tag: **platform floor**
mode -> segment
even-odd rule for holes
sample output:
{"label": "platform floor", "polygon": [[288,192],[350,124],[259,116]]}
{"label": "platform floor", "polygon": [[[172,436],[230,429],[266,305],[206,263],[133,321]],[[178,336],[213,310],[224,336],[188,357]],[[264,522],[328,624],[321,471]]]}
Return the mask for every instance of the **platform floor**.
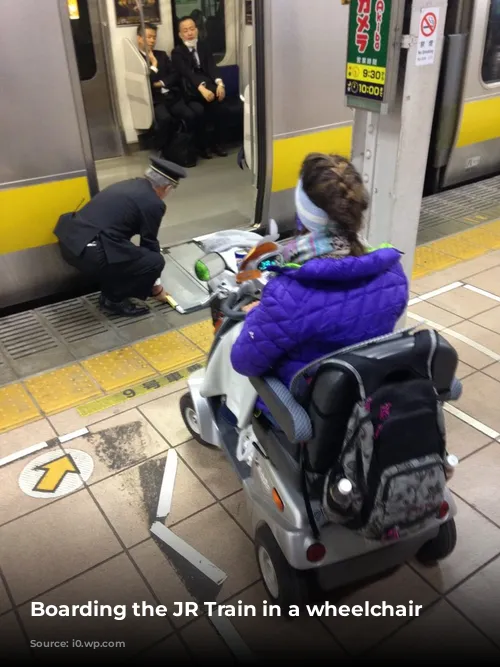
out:
{"label": "platform floor", "polygon": [[[173,603],[193,600],[253,604],[260,609],[266,596],[257,570],[240,483],[220,453],[195,444],[182,422],[177,404],[185,389],[187,375],[203,361],[212,335],[204,312],[187,320],[167,310],[155,312],[148,323],[103,322],[99,348],[87,349],[85,339],[72,334],[71,323],[93,309],[93,298],[73,303],[64,330],[52,313],[26,314],[26,322],[8,328],[8,320],[0,320],[0,340],[10,378],[4,372],[0,400],[0,657],[48,657],[50,648],[28,648],[32,640],[126,642],[126,647],[52,650],[51,661],[102,655],[108,662],[137,652],[141,657],[206,662],[208,655],[227,665],[254,655],[264,660],[293,655],[296,659],[407,656],[466,655],[499,657],[500,511],[497,494],[500,465],[500,221],[471,225],[469,229],[417,248],[408,322],[438,328],[458,350],[465,393],[459,402],[446,407],[449,447],[462,461],[450,485],[458,505],[458,546],[449,559],[427,570],[411,561],[389,577],[361,585],[341,598],[328,597],[333,604],[422,604],[421,617],[305,617],[289,621],[275,617],[199,618],[174,617],[169,610]],[[106,604],[128,604],[126,619],[119,621],[103,617],[38,618],[31,615],[32,600],[50,604],[82,604],[90,600]],[[150,529],[159,523],[170,541],[174,535],[228,576],[219,588],[209,587],[190,565]],[[166,519],[156,517],[167,456],[174,449],[178,457],[172,508]],[[144,603],[169,607],[168,617],[133,618],[130,604]],[[39,339],[39,372],[26,373],[27,363],[20,346],[33,349]],[[67,354],[65,360],[51,367],[49,339]],[[153,321],[163,322],[159,329],[148,329]],[[8,347],[14,337],[19,347]]]}

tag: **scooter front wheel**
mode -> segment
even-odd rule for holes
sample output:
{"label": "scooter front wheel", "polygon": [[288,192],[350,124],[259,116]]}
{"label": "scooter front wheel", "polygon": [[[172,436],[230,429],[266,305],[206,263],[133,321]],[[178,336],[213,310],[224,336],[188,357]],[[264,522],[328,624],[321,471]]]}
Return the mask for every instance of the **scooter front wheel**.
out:
{"label": "scooter front wheel", "polygon": [[201,437],[198,416],[196,412],[192,398],[190,393],[186,393],[181,398],[179,404],[182,417],[187,429],[191,435],[196,441],[204,446],[211,447],[209,443],[205,442]]}

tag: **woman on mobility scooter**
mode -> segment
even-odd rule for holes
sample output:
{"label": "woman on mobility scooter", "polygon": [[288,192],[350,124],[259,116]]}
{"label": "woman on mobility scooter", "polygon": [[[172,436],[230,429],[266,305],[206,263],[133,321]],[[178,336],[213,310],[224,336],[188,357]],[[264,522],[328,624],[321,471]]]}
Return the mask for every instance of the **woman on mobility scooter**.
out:
{"label": "woman on mobility scooter", "polygon": [[[221,447],[240,477],[249,510],[257,560],[267,592],[283,609],[307,599],[310,584],[326,591],[380,573],[413,557],[427,563],[447,557],[456,544],[455,505],[446,483],[457,463],[447,453],[442,402],[459,398],[460,389],[453,380],[458,360],[456,352],[436,331],[393,332],[408,300],[408,282],[400,263],[400,252],[388,245],[370,249],[359,236],[368,199],[360,177],[351,163],[339,156],[312,154],[305,159],[296,191],[298,222],[305,232],[282,247],[283,259],[264,269],[273,275],[254,291],[241,277],[239,287],[221,290],[224,319],[214,338],[206,367],[190,375],[187,393],[180,399],[180,409],[188,429],[201,444]],[[251,454],[244,462],[238,452],[245,438]],[[260,294],[260,302],[250,309],[243,305]],[[244,404],[235,421],[227,403],[238,410]],[[263,415],[254,410],[256,396]]]}
{"label": "woman on mobility scooter", "polygon": [[[287,387],[297,371],[311,362],[339,349],[392,332],[408,301],[408,283],[400,261],[401,252],[391,247],[368,248],[359,235],[368,201],[368,195],[359,174],[351,163],[341,156],[313,153],[305,158],[295,196],[297,217],[302,233],[282,247],[284,262],[299,265],[295,268],[288,266],[272,268],[276,274],[264,288],[261,299],[247,315],[243,329],[232,350],[231,361],[235,371],[246,376],[262,376],[271,370]],[[257,407],[267,412],[260,399]]]}

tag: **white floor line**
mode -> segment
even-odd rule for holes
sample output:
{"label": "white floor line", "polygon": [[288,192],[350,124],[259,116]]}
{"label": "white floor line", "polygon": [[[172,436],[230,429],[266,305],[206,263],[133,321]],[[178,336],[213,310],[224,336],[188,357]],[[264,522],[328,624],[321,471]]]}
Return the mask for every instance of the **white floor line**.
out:
{"label": "white floor line", "polygon": [[215,583],[220,586],[227,578],[227,574],[221,570],[201,554],[166,527],[161,522],[157,521],[151,525],[150,531],[169,546],[170,546],[201,572]]}
{"label": "white floor line", "polygon": [[254,663],[255,659],[254,655],[234,627],[228,618],[223,616],[220,617],[213,614],[207,617],[215,627],[235,656],[243,662],[249,662]]}
{"label": "white floor line", "polygon": [[171,508],[178,462],[177,453],[174,449],[170,449],[168,452],[160,491],[156,516],[159,518],[164,518],[169,515]]}
{"label": "white floor line", "polygon": [[463,286],[465,284],[459,281],[455,282],[432,291],[415,297],[408,302],[409,306],[422,302],[435,297]]}
{"label": "white floor line", "polygon": [[407,312],[407,316],[441,332],[439,333],[446,334],[459,340],[460,340],[480,352],[496,361],[500,361],[500,355],[482,345],[463,335],[439,324],[410,312]]}
{"label": "white floor line", "polygon": [[19,459],[48,447],[48,442],[42,442],[18,451],[11,454],[1,459],[0,460],[0,468]]}
{"label": "white floor line", "polygon": [[438,324],[428,319],[411,312],[412,311],[407,311],[406,315],[410,318],[428,326],[441,332],[446,329],[446,327]]}
{"label": "white floor line", "polygon": [[61,436],[58,438],[60,443],[62,444],[81,436],[86,435],[90,432],[87,428],[83,428],[68,434],[64,436]]}
{"label": "white floor line", "polygon": [[[0,460],[0,467],[4,466],[17,460],[41,450],[49,446],[49,442],[42,442],[13,453],[1,459]],[[63,436],[58,436],[57,439],[61,445],[76,438],[88,434],[89,430],[87,428],[83,428]]]}
{"label": "white floor line", "polygon": [[500,302],[500,297],[496,295],[484,290],[468,284],[464,284],[464,287],[470,291],[472,291],[481,295],[489,298],[495,301]]}
{"label": "white floor line", "polygon": [[468,345],[472,347],[486,356],[488,356],[496,361],[500,361],[500,355],[482,345],[463,335],[449,329],[443,329],[442,333],[443,332],[460,340]]}
{"label": "white floor line", "polygon": [[500,437],[500,433],[497,432],[486,425],[460,410],[453,405],[448,403],[443,406],[445,410],[459,419],[472,427],[476,430],[491,438],[492,440],[496,440]]}

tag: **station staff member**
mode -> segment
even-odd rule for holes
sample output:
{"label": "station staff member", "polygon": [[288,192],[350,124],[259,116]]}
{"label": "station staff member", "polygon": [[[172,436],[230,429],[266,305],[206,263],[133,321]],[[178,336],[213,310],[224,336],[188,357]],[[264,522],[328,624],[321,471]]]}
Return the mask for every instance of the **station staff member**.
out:
{"label": "station staff member", "polygon": [[[77,212],[63,214],[59,219],[54,232],[59,241],[61,253],[66,262],[83,273],[99,281],[101,286],[100,307],[108,312],[125,316],[137,316],[150,312],[146,304],[136,304],[131,299],[145,300],[151,296],[161,299],[165,293],[160,280],[165,264],[157,236],[166,208],[164,200],[186,175],[185,170],[173,163],[157,158],[150,158],[151,164],[144,177],[131,179],[114,184],[101,191]],[[140,245],[134,244],[131,240],[136,235],[140,235]]]}

